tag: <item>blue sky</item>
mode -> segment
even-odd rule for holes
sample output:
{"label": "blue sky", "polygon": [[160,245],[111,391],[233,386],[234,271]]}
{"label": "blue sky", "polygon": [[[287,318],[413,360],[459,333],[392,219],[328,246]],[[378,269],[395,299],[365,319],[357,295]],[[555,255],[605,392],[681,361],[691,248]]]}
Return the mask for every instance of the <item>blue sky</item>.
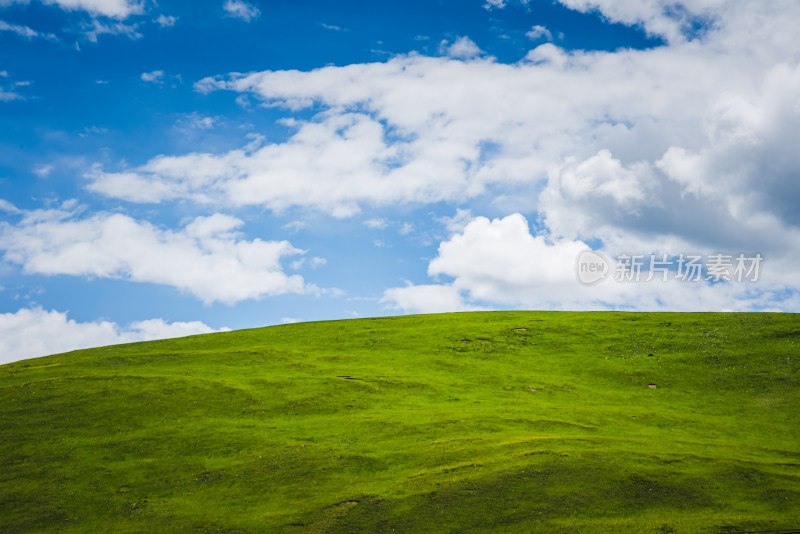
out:
{"label": "blue sky", "polygon": [[[233,0],[189,2],[114,0],[0,0],[0,363],[82,347],[298,321],[479,309],[773,310],[800,311],[800,156],[795,143],[800,119],[800,45],[793,37],[800,10],[794,1],[706,0],[702,2],[582,0],[496,0],[421,2],[264,2]],[[621,253],[642,255],[646,272],[651,254],[668,254],[670,281],[621,282],[613,277]],[[678,257],[729,255],[731,279],[679,280]],[[608,278],[589,287],[576,277],[576,257],[590,248],[609,260]],[[763,260],[747,280],[735,279],[736,258]]]}

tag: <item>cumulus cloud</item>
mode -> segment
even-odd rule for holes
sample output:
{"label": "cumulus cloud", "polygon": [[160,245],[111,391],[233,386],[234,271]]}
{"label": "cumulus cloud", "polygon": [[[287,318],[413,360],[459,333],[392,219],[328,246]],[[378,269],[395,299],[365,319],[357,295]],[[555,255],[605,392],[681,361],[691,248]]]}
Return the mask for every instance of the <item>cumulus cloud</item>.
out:
{"label": "cumulus cloud", "polygon": [[[776,64],[790,60],[798,47],[781,42],[779,27],[784,13],[776,16],[768,19],[773,27],[758,48],[769,49],[769,61],[753,56],[751,47],[729,42],[729,29],[740,27],[742,14],[732,13],[701,42],[684,43],[648,50],[620,50],[613,52],[568,52],[548,42],[536,48],[517,64],[501,64],[489,58],[471,62],[449,57],[397,56],[388,62],[323,68],[308,72],[272,71],[203,79],[194,86],[199,91],[229,90],[261,98],[265,105],[297,110],[319,104],[325,109],[311,120],[289,120],[295,131],[286,142],[268,145],[252,151],[237,150],[221,154],[191,154],[159,157],[125,174],[103,171],[90,174],[90,189],[107,195],[137,201],[191,198],[202,202],[211,199],[231,205],[261,204],[278,211],[294,206],[312,207],[344,216],[355,214],[363,203],[462,201],[485,193],[490,186],[527,187],[549,180],[568,160],[583,161],[604,150],[632,173],[653,166],[673,147],[696,151],[715,141],[704,136],[711,110],[726,95],[750,95],[756,82]],[[454,55],[467,58],[476,52],[465,38],[461,40],[463,52]],[[667,181],[660,167],[655,167],[656,180]],[[140,185],[151,185],[152,191],[143,196]],[[203,166],[202,176],[192,169]]]}
{"label": "cumulus cloud", "polygon": [[163,83],[164,72],[161,70],[154,70],[156,71],[146,72],[142,73],[140,77],[142,81],[152,83]]}
{"label": "cumulus cloud", "polygon": [[442,196],[439,185],[427,183],[423,174],[417,173],[399,182],[387,178],[375,180],[375,176],[385,175],[396,153],[381,142],[383,125],[365,115],[352,113],[334,116],[326,120],[303,123],[290,142],[269,145],[253,150],[234,150],[220,156],[200,153],[178,156],[159,157],[132,171],[120,173],[108,173],[95,166],[87,176],[90,190],[110,196],[138,202],[156,202],[188,197],[202,203],[216,202],[220,195],[234,206],[262,204],[277,212],[295,205],[304,205],[317,208],[341,217],[353,215],[359,211],[359,201],[389,202],[404,194],[400,189],[409,188],[421,198]]}
{"label": "cumulus cloud", "polygon": [[[200,93],[225,90],[302,117],[284,121],[292,129],[286,140],[219,153],[196,153],[158,156],[141,165],[121,171],[94,166],[87,176],[90,191],[134,202],[163,202],[188,198],[199,203],[228,206],[260,205],[277,212],[296,207],[316,209],[342,217],[353,216],[365,205],[450,202],[459,208],[476,197],[513,198],[528,204],[514,208],[540,220],[549,245],[598,241],[606,250],[720,250],[760,252],[769,256],[785,281],[798,274],[791,261],[800,252],[800,187],[796,178],[800,163],[794,135],[800,125],[800,66],[800,41],[791,37],[800,15],[800,4],[791,0],[705,0],[688,6],[674,1],[621,2],[600,0],[562,0],[570,9],[599,12],[610,21],[641,26],[667,43],[647,50],[569,51],[549,42],[538,45],[517,62],[507,65],[485,55],[467,36],[444,46],[442,58],[405,54],[380,63],[325,67],[309,71],[269,71],[206,77],[194,86]],[[475,276],[457,272],[453,288],[481,299]],[[544,237],[532,236],[526,247],[533,251]]]}
{"label": "cumulus cloud", "polygon": [[162,27],[171,27],[175,25],[179,17],[173,16],[167,16],[162,14],[154,21]]}
{"label": "cumulus cloud", "polygon": [[116,344],[179,337],[230,330],[226,328],[216,330],[199,321],[169,323],[160,318],[136,322],[124,327],[108,321],[79,322],[69,318],[67,313],[39,308],[23,308],[14,313],[0,314],[0,365],[20,360],[81,349]]}
{"label": "cumulus cloud", "polygon": [[705,280],[690,282],[656,280],[625,283],[610,278],[594,286],[581,285],[576,276],[576,262],[579,254],[590,248],[581,241],[562,240],[552,241],[544,236],[532,234],[524,217],[517,213],[501,219],[474,218],[463,230],[440,244],[437,257],[430,261],[427,274],[436,278],[448,278],[453,281],[430,285],[411,285],[385,290],[382,302],[388,307],[408,312],[465,310],[477,305],[526,309],[564,309],[569,310],[618,309],[695,311],[758,311],[762,310],[793,311],[800,309],[800,295],[787,279],[782,279],[776,269],[770,270],[769,281],[712,284]]}
{"label": "cumulus cloud", "polygon": [[434,277],[444,275],[454,278],[453,287],[467,292],[472,300],[518,304],[558,300],[564,292],[564,288],[575,285],[574,262],[578,253],[588,247],[585,243],[578,241],[562,241],[550,243],[542,236],[532,236],[526,219],[518,213],[502,219],[489,220],[483,217],[474,218],[462,231],[440,245],[437,257],[429,263],[428,274]]}
{"label": "cumulus cloud", "polygon": [[552,33],[545,27],[541,25],[534,25],[526,34],[527,37],[533,40],[537,40],[543,38],[549,41],[552,40]]}
{"label": "cumulus cloud", "polygon": [[452,58],[463,59],[469,59],[478,57],[484,53],[478,46],[476,43],[466,36],[462,36],[455,39],[457,40],[450,45],[446,40],[442,42],[440,48],[442,53]]}
{"label": "cumulus cloud", "polygon": [[228,16],[239,18],[247,22],[257,18],[260,16],[260,10],[253,5],[243,0],[227,0],[223,6],[223,9],[227,12]]}
{"label": "cumulus cloud", "polygon": [[81,218],[68,209],[28,211],[18,224],[0,223],[0,246],[6,262],[22,266],[25,273],[110,278],[169,285],[209,303],[218,301],[231,304],[243,300],[287,293],[302,293],[316,289],[306,284],[300,275],[285,275],[281,263],[282,258],[304,253],[286,241],[244,240],[236,230],[244,224],[240,219],[218,213],[208,217],[197,217],[179,230],[166,230],[121,214],[101,213]]}
{"label": "cumulus cloud", "polygon": [[622,23],[628,25],[639,25],[649,33],[674,42],[683,39],[693,26],[704,23],[709,25],[714,22],[714,15],[725,10],[736,9],[743,3],[736,0],[704,0],[697,2],[687,2],[679,0],[558,0],[562,5],[584,13],[591,12],[598,12],[611,22]]}

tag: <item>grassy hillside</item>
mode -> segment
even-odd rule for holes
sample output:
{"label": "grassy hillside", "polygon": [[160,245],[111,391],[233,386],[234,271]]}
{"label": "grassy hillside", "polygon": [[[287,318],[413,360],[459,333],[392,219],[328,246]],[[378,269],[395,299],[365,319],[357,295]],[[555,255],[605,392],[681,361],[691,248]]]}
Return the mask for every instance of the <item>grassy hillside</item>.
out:
{"label": "grassy hillside", "polygon": [[94,349],[0,366],[0,532],[74,531],[111,532],[177,531],[240,532],[722,532],[800,527],[800,316],[773,314],[661,314],[501,312],[417,316],[300,324]]}

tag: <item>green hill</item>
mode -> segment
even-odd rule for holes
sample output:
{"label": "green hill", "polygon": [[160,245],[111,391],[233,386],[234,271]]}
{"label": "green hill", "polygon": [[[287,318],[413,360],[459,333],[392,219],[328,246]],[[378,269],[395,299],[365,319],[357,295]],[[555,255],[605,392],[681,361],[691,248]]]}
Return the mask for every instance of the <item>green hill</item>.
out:
{"label": "green hill", "polygon": [[72,352],[0,366],[0,532],[134,532],[157,531],[240,532],[718,532],[800,528],[800,316],[780,314],[722,314],[497,312],[415,316],[298,324]]}

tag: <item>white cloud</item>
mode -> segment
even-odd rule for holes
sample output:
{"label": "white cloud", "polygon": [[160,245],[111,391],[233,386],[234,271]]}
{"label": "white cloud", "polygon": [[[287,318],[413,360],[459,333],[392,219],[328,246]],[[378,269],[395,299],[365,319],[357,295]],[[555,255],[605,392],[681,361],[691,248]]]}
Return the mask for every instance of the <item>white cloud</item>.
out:
{"label": "white cloud", "polygon": [[[90,14],[121,19],[127,18],[129,16],[144,13],[144,8],[142,0],[42,0],[42,3],[49,5],[54,5],[68,11],[85,11]],[[30,0],[0,0],[0,7],[15,4],[28,4]]]}
{"label": "white cloud", "polygon": [[307,227],[308,223],[304,221],[292,221],[282,226],[282,228],[289,230],[291,233],[295,233]]}
{"label": "white cloud", "polygon": [[109,278],[168,285],[193,295],[206,303],[218,301],[231,304],[243,300],[287,293],[302,293],[316,290],[313,286],[306,285],[301,276],[284,274],[281,264],[281,258],[304,253],[285,241],[242,240],[236,230],[244,224],[240,219],[221,214],[197,218],[178,230],[164,230],[144,221],[138,221],[122,214],[101,213],[82,219],[67,209],[28,211],[19,224],[0,223],[0,249],[5,251],[4,261],[22,266],[25,273]]}
{"label": "white cloud", "polygon": [[25,98],[19,94],[13,91],[9,91],[4,89],[0,86],[0,102],[6,102],[16,100],[24,100]]}
{"label": "white cloud", "polygon": [[103,127],[93,126],[89,126],[83,128],[77,135],[83,138],[92,135],[104,135],[108,133],[108,129]]}
{"label": "white cloud", "polygon": [[22,213],[18,208],[8,201],[4,199],[0,198],[0,210],[13,214],[17,214]]}
{"label": "white cloud", "polygon": [[449,285],[409,285],[404,287],[386,289],[380,302],[390,308],[400,310],[407,314],[418,313],[440,313],[464,311],[480,311],[484,309],[478,306],[467,304],[459,290]]}
{"label": "white cloud", "polygon": [[5,82],[6,87],[0,86],[0,102],[7,102],[17,100],[27,100],[24,96],[15,91],[16,87],[22,85],[18,82],[14,82],[7,71],[0,71],[0,82]]}
{"label": "white cloud", "polygon": [[154,70],[156,71],[146,72],[141,74],[141,80],[145,82],[154,83],[163,83],[164,72],[161,70]]}
{"label": "white cloud", "polygon": [[[703,116],[713,100],[737,86],[747,87],[759,65],[713,50],[696,50],[697,45],[651,50],[569,54],[549,43],[536,48],[526,61],[511,66],[490,61],[470,62],[415,56],[397,57],[385,63],[322,68],[309,72],[266,72],[203,80],[195,86],[202,91],[228,89],[261,97],[266,104],[298,109],[319,103],[331,109],[311,122],[294,121],[298,131],[286,143],[271,145],[250,156],[238,150],[227,154],[177,156],[170,159],[171,165],[190,167],[199,157],[210,161],[221,170],[201,183],[191,184],[168,173],[155,172],[157,159],[139,169],[143,182],[169,186],[176,198],[203,196],[202,192],[219,188],[218,197],[234,204],[257,203],[279,210],[295,204],[351,214],[362,201],[378,204],[400,201],[429,202],[465,199],[481,194],[493,183],[513,186],[545,180],[553,167],[561,166],[567,158],[585,159],[605,148],[624,166],[640,160],[654,164],[677,139],[692,145],[702,145]],[[329,184],[318,179],[321,170],[312,164],[320,152],[340,154],[329,173],[338,177]],[[292,174],[302,186],[295,192],[276,182],[284,161],[293,160]],[[103,181],[114,181],[113,172],[96,178],[95,190],[103,191]],[[388,129],[402,133],[401,139],[387,140]],[[307,196],[299,192],[311,189],[320,193]],[[333,185],[343,181],[347,187]]]}
{"label": "white cloud", "polygon": [[414,285],[386,290],[383,302],[406,311],[437,310],[435,303],[441,302],[441,308],[464,309],[477,303],[524,309],[620,309],[698,311],[754,311],[761,310],[798,311],[800,304],[796,290],[792,297],[790,279],[798,277],[798,269],[784,277],[778,273],[782,265],[774,264],[769,276],[756,283],[734,283],[714,285],[703,282],[656,281],[635,283],[621,283],[610,279],[593,286],[586,286],[578,282],[575,271],[578,254],[589,247],[582,242],[563,240],[551,242],[544,237],[532,235],[524,217],[517,213],[501,219],[474,218],[461,232],[441,243],[437,257],[429,262],[428,272],[432,277],[452,277],[452,282],[435,285]]}
{"label": "white cloud", "polygon": [[445,227],[450,234],[458,233],[462,231],[472,220],[474,218],[470,210],[458,208],[452,217],[442,217],[435,220],[445,225]]}
{"label": "white cloud", "polygon": [[583,243],[570,241],[550,243],[542,236],[531,236],[526,219],[518,213],[502,219],[489,220],[482,217],[475,218],[461,232],[440,245],[438,256],[429,263],[428,273],[432,276],[446,275],[454,278],[454,288],[468,292],[472,300],[478,300],[516,304],[538,300],[544,302],[551,298],[555,300],[563,291],[563,285],[575,285],[575,276],[572,268],[577,254],[588,247]]}
{"label": "white cloud", "polygon": [[529,4],[530,0],[486,0],[486,1],[483,7],[488,10],[497,9],[502,9],[506,8],[510,4],[519,4],[524,6]]}
{"label": "white cloud", "polygon": [[364,221],[364,225],[370,228],[375,229],[383,229],[387,227],[388,223],[386,219],[382,218],[373,218]]}
{"label": "white cloud", "polygon": [[173,16],[167,16],[162,14],[154,21],[162,27],[173,27],[176,23],[179,17]]}
{"label": "white cloud", "polygon": [[347,29],[339,26],[322,23],[318,24],[323,28],[333,31],[340,32],[345,32],[349,30]]}
{"label": "white cloud", "polygon": [[290,143],[268,145],[253,151],[235,150],[221,156],[205,154],[157,158],[132,172],[106,173],[96,166],[86,177],[90,179],[89,190],[111,196],[141,202],[169,200],[188,196],[200,202],[210,202],[219,198],[216,190],[233,205],[265,204],[276,212],[301,203],[316,207],[340,217],[351,216],[359,211],[358,198],[387,202],[399,195],[402,187],[414,187],[422,197],[431,189],[420,174],[402,183],[392,183],[388,180],[375,181],[374,176],[380,176],[394,153],[383,145],[377,132],[382,130],[381,124],[360,114],[346,114],[321,122],[303,123]]}
{"label": "white cloud", "polygon": [[47,178],[51,173],[54,169],[54,165],[41,165],[41,164],[34,167],[33,171],[38,177],[43,178]]}
{"label": "white cloud", "polygon": [[11,32],[25,39],[42,38],[54,41],[59,40],[53,33],[41,33],[27,26],[12,24],[0,20],[0,32],[5,31]]}
{"label": "white cloud", "polygon": [[406,235],[410,234],[414,232],[415,228],[413,224],[409,222],[403,222],[403,223],[399,229],[398,228],[398,233],[401,235]]}
{"label": "white cloud", "polygon": [[208,130],[213,128],[218,119],[216,117],[204,116],[195,112],[185,116],[177,122],[180,127],[186,127],[191,129],[204,130]]}
{"label": "white cloud", "polygon": [[663,37],[670,41],[681,41],[692,23],[713,19],[715,14],[728,10],[744,7],[746,4],[736,0],[702,0],[689,3],[682,0],[558,0],[561,4],[583,13],[597,11],[610,21],[631,25],[640,25],[650,34]]}
{"label": "white cloud", "polygon": [[297,318],[289,317],[285,317],[281,318],[281,324],[292,324],[301,322],[301,319]]}
{"label": "white cloud", "polygon": [[223,9],[232,17],[239,18],[247,22],[257,18],[260,16],[260,10],[253,5],[243,0],[227,0],[223,6]]}
{"label": "white cloud", "polygon": [[[301,258],[292,262],[291,267],[292,269],[297,270],[301,268],[307,264],[313,269],[323,266],[327,264],[327,259],[320,257],[312,257],[310,260],[306,258]],[[320,290],[321,293],[325,293],[326,290]],[[336,294],[336,290],[327,290],[328,291],[332,291]]]}
{"label": "white cloud", "polygon": [[92,19],[88,22],[84,22],[81,26],[81,33],[85,36],[87,40],[93,43],[97,43],[99,35],[122,35],[134,40],[139,39],[143,36],[138,31],[138,24],[125,24],[121,22],[107,22],[97,19]]}
{"label": "white cloud", "polygon": [[86,11],[92,14],[123,19],[131,15],[139,14],[143,12],[143,6],[141,2],[129,0],[43,0],[45,4],[54,4],[66,10],[81,10]]}
{"label": "white cloud", "polygon": [[24,100],[24,97],[13,91],[8,91],[0,87],[0,102],[6,102],[14,100]]}
{"label": "white cloud", "polygon": [[[645,50],[622,49],[609,52],[566,51],[552,43],[540,44],[516,64],[502,64],[491,58],[475,59],[477,45],[464,39],[457,57],[398,56],[382,63],[326,67],[309,71],[269,71],[204,78],[194,86],[200,92],[226,90],[287,112],[320,110],[311,118],[285,120],[292,130],[285,142],[248,146],[220,154],[202,153],[158,156],[137,167],[113,173],[96,166],[87,175],[91,191],[135,202],[161,202],[183,199],[220,206],[258,205],[277,212],[295,207],[312,208],[339,216],[353,216],[365,205],[450,202],[460,209],[473,198],[524,199],[526,213],[540,217],[548,234],[563,242],[599,240],[607,247],[644,248],[663,247],[759,251],[782,263],[800,254],[800,187],[796,178],[800,163],[794,140],[800,125],[799,41],[791,37],[800,18],[800,4],[794,1],[704,0],[678,10],[674,2],[565,1],[565,5],[584,11],[599,9],[610,19],[643,26],[669,40],[667,45]],[[686,29],[700,19],[712,22],[697,36]]]}
{"label": "white cloud", "polygon": [[545,27],[541,25],[534,25],[526,34],[527,37],[533,40],[537,40],[544,37],[546,40],[551,41],[552,39],[552,35],[550,31]]}
{"label": "white cloud", "polygon": [[455,42],[449,45],[447,41],[442,41],[440,48],[444,54],[452,58],[461,59],[471,59],[480,56],[485,53],[477,46],[478,45],[467,36],[462,36],[457,38]]}
{"label": "white cloud", "polygon": [[68,318],[68,313],[54,310],[44,310],[40,308],[23,308],[14,313],[0,314],[0,365],[20,360],[81,349],[116,344],[178,337],[230,330],[226,328],[216,330],[198,321],[169,323],[160,318],[135,322],[126,327],[121,327],[115,323],[106,321],[80,322]]}

